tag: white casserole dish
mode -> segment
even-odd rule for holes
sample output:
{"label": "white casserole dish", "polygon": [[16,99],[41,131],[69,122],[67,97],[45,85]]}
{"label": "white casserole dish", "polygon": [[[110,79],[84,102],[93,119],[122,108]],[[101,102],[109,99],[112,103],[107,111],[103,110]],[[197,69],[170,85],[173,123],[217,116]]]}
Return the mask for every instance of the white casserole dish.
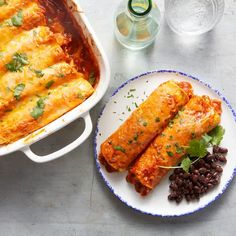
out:
{"label": "white casserole dish", "polygon": [[[95,91],[93,95],[80,105],[56,120],[44,127],[32,133],[26,137],[19,140],[13,143],[8,145],[0,146],[0,156],[1,156],[17,151],[21,151],[25,153],[31,160],[38,163],[42,163],[54,160],[68,153],[77,147],[81,144],[88,138],[91,133],[92,129],[92,123],[90,115],[88,111],[98,103],[105,93],[108,87],[110,79],[110,71],[109,64],[103,49],[98,40],[95,34],[84,13],[81,9],[77,0],[74,1],[70,0],[66,0],[67,3],[75,18],[80,26],[85,37],[97,60],[100,72],[100,79]],[[44,156],[40,156],[36,154],[31,150],[30,146],[40,140],[61,129],[80,117],[84,119],[85,123],[85,128],[82,134],[74,141],[68,145],[57,151],[53,153]]]}

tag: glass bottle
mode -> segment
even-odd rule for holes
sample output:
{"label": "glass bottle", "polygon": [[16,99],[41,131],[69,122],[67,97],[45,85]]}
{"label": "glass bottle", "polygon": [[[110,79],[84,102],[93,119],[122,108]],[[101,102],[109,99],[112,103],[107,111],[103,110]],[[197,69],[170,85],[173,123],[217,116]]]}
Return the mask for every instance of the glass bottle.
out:
{"label": "glass bottle", "polygon": [[150,45],[155,39],[159,31],[160,27],[161,16],[160,11],[156,4],[151,1],[153,0],[124,0],[120,5],[115,16],[115,34],[118,41],[124,46],[130,49],[137,50],[142,49]]}
{"label": "glass bottle", "polygon": [[224,0],[165,0],[165,16],[168,24],[171,29],[175,32],[179,34],[195,35],[204,33],[214,28],[220,20],[223,15],[224,11]]}

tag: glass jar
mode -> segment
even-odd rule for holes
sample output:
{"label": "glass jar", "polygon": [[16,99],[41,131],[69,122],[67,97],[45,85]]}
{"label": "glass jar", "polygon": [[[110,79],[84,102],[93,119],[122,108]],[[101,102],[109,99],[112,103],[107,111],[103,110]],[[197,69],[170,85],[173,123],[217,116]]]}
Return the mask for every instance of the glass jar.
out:
{"label": "glass jar", "polygon": [[179,34],[183,34],[194,35],[201,34],[213,29],[220,20],[223,14],[224,10],[224,0],[165,0],[165,16],[168,24],[171,29],[175,32]]}
{"label": "glass jar", "polygon": [[156,4],[149,0],[124,0],[120,5],[117,10],[115,17],[115,34],[118,41],[124,46],[130,49],[137,50],[142,49],[150,45],[155,39],[159,31],[160,27],[161,15],[159,9]]}

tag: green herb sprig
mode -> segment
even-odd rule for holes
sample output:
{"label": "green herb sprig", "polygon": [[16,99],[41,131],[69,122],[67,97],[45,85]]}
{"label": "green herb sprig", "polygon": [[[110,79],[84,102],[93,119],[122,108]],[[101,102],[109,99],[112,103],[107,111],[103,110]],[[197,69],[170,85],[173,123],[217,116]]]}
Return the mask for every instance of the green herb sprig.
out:
{"label": "green herb sprig", "polygon": [[[169,167],[165,166],[159,166],[160,168],[173,169],[182,168],[184,171],[189,172],[189,170],[190,166],[198,161],[207,155],[207,149],[209,146],[218,145],[220,144],[223,138],[225,131],[223,127],[219,125],[210,132],[207,134],[203,135],[201,139],[199,140],[193,139],[195,140],[190,141],[189,146],[185,147],[187,149],[185,149],[187,154],[183,159],[180,165],[181,166],[173,166]],[[191,158],[196,158],[195,160],[191,160]]]}

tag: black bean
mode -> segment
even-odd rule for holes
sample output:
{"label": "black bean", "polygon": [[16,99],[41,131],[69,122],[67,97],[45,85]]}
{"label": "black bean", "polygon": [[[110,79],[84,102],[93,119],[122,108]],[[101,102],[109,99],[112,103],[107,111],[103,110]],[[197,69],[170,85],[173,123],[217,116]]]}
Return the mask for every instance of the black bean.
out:
{"label": "black bean", "polygon": [[214,145],[213,148],[213,153],[218,153],[219,151],[219,146]]}
{"label": "black bean", "polygon": [[226,163],[227,161],[226,157],[222,155],[219,156],[219,161],[223,163]]}
{"label": "black bean", "polygon": [[205,158],[205,159],[207,163],[209,163],[213,162],[214,158],[214,155],[210,155]]}
{"label": "black bean", "polygon": [[176,176],[177,175],[173,174],[169,176],[169,180],[171,181],[176,179]]}
{"label": "black bean", "polygon": [[176,192],[174,192],[170,194],[168,196],[169,201],[170,200],[174,200],[178,197],[177,196]]}
{"label": "black bean", "polygon": [[219,173],[218,172],[214,172],[213,174],[213,178],[215,178],[219,176]]}
{"label": "black bean", "polygon": [[196,193],[200,193],[201,191],[199,187],[198,186],[194,186],[193,188]]}
{"label": "black bean", "polygon": [[176,183],[178,186],[182,186],[183,182],[181,179],[176,179]]}
{"label": "black bean", "polygon": [[216,170],[218,173],[222,173],[223,172],[223,168],[221,166],[217,165]]}
{"label": "black bean", "polygon": [[193,173],[197,175],[199,175],[199,172],[196,168]]}
{"label": "black bean", "polygon": [[219,147],[218,152],[219,153],[225,154],[228,153],[228,149],[227,148]]}
{"label": "black bean", "polygon": [[218,185],[219,183],[219,179],[217,178],[218,179],[214,179],[211,181],[213,185]]}
{"label": "black bean", "polygon": [[201,174],[205,174],[207,170],[207,169],[203,167],[199,169],[199,173]]}
{"label": "black bean", "polygon": [[206,176],[207,179],[210,179],[212,176],[211,172],[210,174],[209,172]]}
{"label": "black bean", "polygon": [[179,203],[182,201],[183,197],[184,196],[179,195],[181,196],[179,196],[176,198],[176,202]]}
{"label": "black bean", "polygon": [[200,159],[198,162],[199,165],[204,165],[205,163],[204,159]]}
{"label": "black bean", "polygon": [[196,183],[198,180],[198,175],[194,174],[195,175],[191,175],[191,178],[194,183]]}
{"label": "black bean", "polygon": [[217,166],[216,163],[212,163],[211,166],[213,169],[216,169]]}
{"label": "black bean", "polygon": [[210,189],[214,186],[213,185],[212,183],[208,183],[207,187]]}
{"label": "black bean", "polygon": [[184,180],[185,179],[189,178],[190,174],[185,172],[183,176]]}
{"label": "black bean", "polygon": [[211,166],[207,163],[204,164],[205,168],[209,170]]}
{"label": "black bean", "polygon": [[198,176],[200,177],[198,178],[201,183],[205,183],[206,181],[206,179],[204,175],[200,175],[202,176]]}
{"label": "black bean", "polygon": [[178,190],[178,185],[177,187],[176,183],[172,182],[170,185],[170,188],[173,190]]}
{"label": "black bean", "polygon": [[180,178],[182,178],[184,174],[184,173],[181,172],[179,175]]}

